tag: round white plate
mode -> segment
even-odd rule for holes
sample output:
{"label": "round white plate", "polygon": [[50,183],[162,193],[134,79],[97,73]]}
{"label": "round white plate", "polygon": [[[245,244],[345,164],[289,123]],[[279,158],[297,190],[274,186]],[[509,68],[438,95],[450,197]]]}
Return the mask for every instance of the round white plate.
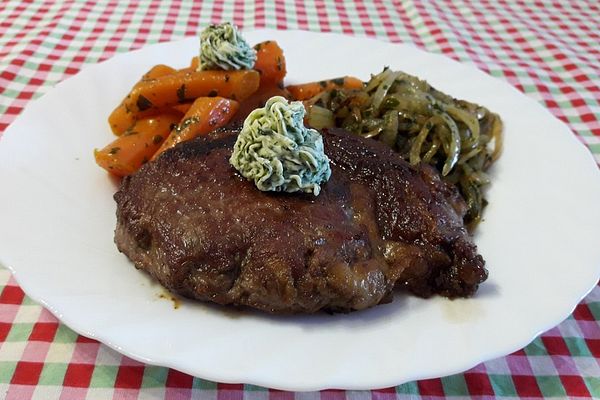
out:
{"label": "round white plate", "polygon": [[162,63],[185,67],[198,48],[197,38],[155,45],[89,67],[30,104],[0,140],[0,261],[11,270],[24,290],[77,332],[96,339],[129,356],[148,363],[172,367],[203,378],[221,382],[242,382],[289,390],[311,390],[327,388],[362,389],[388,387],[411,380],[457,373],[488,359],[515,351],[568,316],[580,299],[592,289],[600,274],[600,174],[590,154],[566,127],[535,102],[508,85],[469,66],[407,46],[329,34],[265,30],[245,33],[250,43],[274,38],[285,49],[290,84],[349,74],[366,79],[386,65],[422,77],[444,92],[481,104],[499,113],[505,122],[505,153],[492,171],[493,183],[488,193],[490,204],[475,238],[491,275],[473,299],[451,301],[440,297],[428,300],[398,295],[393,303],[353,314],[276,317],[248,312],[233,312],[223,308],[186,301],[176,310],[171,302],[160,298],[162,289],[131,264],[113,245],[116,182],[93,162],[93,148],[103,146],[113,139],[106,118],[133,84],[152,65]]}

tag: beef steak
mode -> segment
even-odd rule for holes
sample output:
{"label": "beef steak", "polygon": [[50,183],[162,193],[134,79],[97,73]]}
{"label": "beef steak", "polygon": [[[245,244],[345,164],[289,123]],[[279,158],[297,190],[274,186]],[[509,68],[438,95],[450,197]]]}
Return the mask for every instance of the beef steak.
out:
{"label": "beef steak", "polygon": [[331,161],[332,175],[320,195],[261,192],[250,182],[241,177],[228,161],[239,130],[222,131],[178,145],[124,180],[115,196],[117,211],[116,244],[134,263],[137,268],[145,270],[171,291],[187,297],[224,304],[253,307],[271,313],[311,313],[319,310],[340,311],[359,310],[390,301],[395,287],[402,287],[424,298],[434,294],[452,297],[472,295],[487,276],[483,261],[463,224],[465,205],[455,188],[443,182],[436,171],[426,166],[415,169],[382,144],[335,129],[323,132],[325,151]]}

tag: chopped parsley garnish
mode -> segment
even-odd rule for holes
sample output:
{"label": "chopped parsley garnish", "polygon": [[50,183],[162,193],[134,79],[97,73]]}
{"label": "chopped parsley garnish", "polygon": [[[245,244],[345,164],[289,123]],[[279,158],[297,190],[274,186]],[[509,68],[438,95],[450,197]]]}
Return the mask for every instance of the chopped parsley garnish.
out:
{"label": "chopped parsley garnish", "polygon": [[183,103],[186,102],[186,88],[185,84],[182,84],[177,90],[176,92],[179,103]]}
{"label": "chopped parsley garnish", "polygon": [[153,105],[151,101],[142,95],[139,95],[138,99],[136,103],[137,107],[138,107],[139,111],[144,111],[152,107]]}

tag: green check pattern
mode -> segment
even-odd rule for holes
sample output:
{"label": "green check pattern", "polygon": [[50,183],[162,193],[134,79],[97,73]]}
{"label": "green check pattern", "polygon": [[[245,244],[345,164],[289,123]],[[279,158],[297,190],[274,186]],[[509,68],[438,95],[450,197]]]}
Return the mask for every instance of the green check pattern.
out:
{"label": "green check pattern", "polygon": [[[173,0],[151,1],[35,0],[31,1],[5,0],[0,3],[0,135],[29,102],[86,66],[145,45],[194,36],[203,25],[230,20],[244,29],[259,28],[296,29],[375,37],[392,42],[403,42],[471,64],[508,83],[544,105],[551,113],[566,123],[600,162],[600,5],[597,1],[505,0],[458,1],[430,0],[346,0],[247,0],[188,2]],[[210,382],[172,370],[136,362],[95,341],[77,335],[25,295],[7,270],[0,269],[0,399],[186,399],[207,398],[230,399],[355,399],[570,398],[575,399],[600,398],[600,288],[596,287],[564,322],[534,340],[529,346],[508,356],[485,362],[466,372],[442,378],[412,382],[388,389],[368,391],[324,391],[317,393],[284,392],[248,385],[232,385]]]}

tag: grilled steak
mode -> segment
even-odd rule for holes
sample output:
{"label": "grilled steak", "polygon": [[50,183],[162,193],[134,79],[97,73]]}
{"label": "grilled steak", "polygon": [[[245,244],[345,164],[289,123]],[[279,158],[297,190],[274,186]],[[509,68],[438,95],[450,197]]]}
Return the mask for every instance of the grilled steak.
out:
{"label": "grilled steak", "polygon": [[139,268],[148,272],[170,290],[187,297],[224,304],[253,307],[271,313],[311,313],[319,310],[344,311],[359,310],[390,301],[395,287],[401,287],[423,297],[439,294],[450,297],[472,295],[487,276],[484,262],[463,225],[465,206],[454,187],[443,183],[436,171],[429,167],[413,168],[382,144],[334,129],[323,133],[326,153],[331,161],[332,175],[320,195],[261,192],[250,182],[242,178],[228,162],[238,130],[223,131],[179,145],[124,180],[115,196],[117,204],[116,244]]}

